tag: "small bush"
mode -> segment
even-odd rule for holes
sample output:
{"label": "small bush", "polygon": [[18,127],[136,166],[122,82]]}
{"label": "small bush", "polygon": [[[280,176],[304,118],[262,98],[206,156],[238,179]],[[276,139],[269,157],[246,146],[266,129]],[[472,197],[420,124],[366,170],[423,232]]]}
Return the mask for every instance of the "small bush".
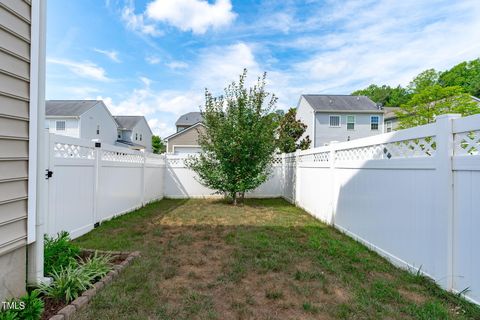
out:
{"label": "small bush", "polygon": [[71,264],[66,267],[62,267],[57,271],[55,268],[50,275],[53,279],[53,282],[49,285],[40,285],[40,291],[47,296],[56,300],[61,300],[67,303],[75,299],[84,291],[90,288],[94,282],[108,273],[111,269],[110,260],[112,258],[108,255],[99,255],[96,251],[93,256],[85,259],[85,260],[75,264]]}
{"label": "small bush", "polygon": [[56,237],[50,237],[45,234],[44,254],[44,271],[46,275],[52,276],[53,270],[60,270],[67,267],[78,264],[76,259],[80,252],[80,249],[70,241],[69,232],[63,231],[58,233]]}
{"label": "small bush", "polygon": [[29,293],[28,293],[20,298],[20,301],[25,303],[24,308],[25,309],[17,311],[20,319],[31,320],[35,320],[40,319],[44,309],[44,304],[43,300],[39,296],[39,291],[35,290]]}
{"label": "small bush", "polygon": [[44,303],[39,296],[39,291],[33,291],[30,293],[28,293],[18,299],[13,299],[9,302],[15,302],[17,306],[22,308],[14,309],[2,310],[0,313],[0,320],[36,320],[40,319],[44,309]]}
{"label": "small bush", "polygon": [[0,309],[0,320],[18,320],[17,313],[13,310],[10,309],[6,310]]}
{"label": "small bush", "polygon": [[93,256],[87,258],[81,263],[80,267],[83,271],[89,278],[91,282],[95,282],[107,274],[111,269],[111,262],[110,264],[111,256],[109,255],[98,255],[98,252],[95,252]]}
{"label": "small bush", "polygon": [[50,275],[54,281],[49,285],[43,284],[38,288],[45,296],[68,303],[75,299],[84,291],[91,287],[90,277],[81,269],[77,266],[70,265],[64,268],[63,267],[58,271],[54,269]]}

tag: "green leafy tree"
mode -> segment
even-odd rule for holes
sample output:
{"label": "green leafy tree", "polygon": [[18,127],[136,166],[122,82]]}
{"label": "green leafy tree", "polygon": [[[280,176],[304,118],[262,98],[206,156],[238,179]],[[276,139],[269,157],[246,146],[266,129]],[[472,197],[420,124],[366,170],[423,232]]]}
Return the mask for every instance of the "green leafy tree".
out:
{"label": "green leafy tree", "polygon": [[309,148],[311,143],[309,136],[307,136],[299,141],[301,137],[305,132],[307,125],[296,119],[296,108],[290,108],[287,113],[283,116],[279,122],[277,143],[277,146],[280,152],[284,153],[288,153],[293,152],[298,149],[304,150]]}
{"label": "green leafy tree", "polygon": [[409,98],[409,95],[406,89],[399,86],[393,88],[386,85],[379,86],[372,84],[365,89],[354,91],[351,95],[361,95],[369,97],[373,101],[382,105],[386,107],[397,107],[407,102]]}
{"label": "green leafy tree", "polygon": [[480,97],[480,58],[467,62],[465,61],[440,74],[439,83],[443,86],[461,86],[465,92],[477,97]]}
{"label": "green leafy tree", "polygon": [[158,136],[154,135],[152,135],[152,147],[153,153],[160,154],[165,152],[166,150],[166,146],[162,139]]}
{"label": "green leafy tree", "polygon": [[400,110],[397,114],[399,118],[399,125],[402,129],[426,124],[434,122],[436,116],[448,113],[458,113],[464,116],[475,114],[480,112],[478,104],[472,100],[469,94],[464,93],[463,88],[457,86],[447,87],[443,87],[437,84],[430,86],[424,87],[422,91],[413,95],[409,102],[401,106]]}
{"label": "green leafy tree", "polygon": [[412,93],[414,94],[418,93],[427,88],[438,84],[440,75],[440,72],[438,72],[434,69],[427,69],[419,74],[412,80],[408,86],[408,90]]}
{"label": "green leafy tree", "polygon": [[245,81],[247,73],[245,69],[238,82],[233,82],[226,88],[224,96],[214,97],[207,89],[205,95],[205,109],[203,113],[205,132],[200,134],[199,141],[202,151],[198,156],[189,158],[186,165],[198,174],[201,183],[229,197],[235,206],[239,198],[243,200],[245,192],[254,189],[268,179],[275,150],[275,131],[276,127],[275,118],[272,114],[277,100],[275,96],[268,93],[265,89],[266,74],[259,78],[257,84],[250,88],[245,88]]}

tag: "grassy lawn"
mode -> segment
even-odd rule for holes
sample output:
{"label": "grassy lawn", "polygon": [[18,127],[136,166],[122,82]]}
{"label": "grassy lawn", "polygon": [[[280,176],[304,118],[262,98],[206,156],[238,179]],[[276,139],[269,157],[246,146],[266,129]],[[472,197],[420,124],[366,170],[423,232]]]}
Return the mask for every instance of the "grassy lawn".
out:
{"label": "grassy lawn", "polygon": [[131,213],[107,222],[88,234],[76,240],[81,247],[108,250],[140,250],[142,255],[92,301],[88,309],[78,314],[75,319],[480,319],[480,309],[451,294],[444,292],[427,279],[398,269],[376,254],[332,228],[320,223],[303,211],[279,199],[249,200],[244,207],[233,207],[220,201],[206,200],[163,200]]}

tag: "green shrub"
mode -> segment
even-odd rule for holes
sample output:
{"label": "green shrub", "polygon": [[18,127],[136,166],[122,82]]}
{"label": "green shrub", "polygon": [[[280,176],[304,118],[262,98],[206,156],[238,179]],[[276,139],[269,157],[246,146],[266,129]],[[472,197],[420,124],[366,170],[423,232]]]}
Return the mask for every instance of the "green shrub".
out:
{"label": "green shrub", "polygon": [[80,249],[70,241],[69,232],[63,231],[58,233],[56,237],[50,237],[45,234],[44,254],[44,268],[45,274],[51,276],[54,270],[60,270],[67,267],[78,264],[76,259],[80,252]]}
{"label": "green shrub", "polygon": [[68,267],[62,268],[58,271],[54,269],[50,275],[54,281],[50,285],[44,284],[40,285],[39,289],[45,296],[68,303],[75,299],[84,291],[91,287],[90,278],[82,269],[74,265],[69,265]]}
{"label": "green shrub", "polygon": [[93,256],[89,257],[77,264],[71,264],[66,267],[61,267],[59,270],[53,269],[50,275],[53,279],[53,282],[49,285],[41,285],[39,290],[47,296],[56,300],[61,300],[67,302],[67,303],[75,299],[84,291],[91,287],[94,282],[105,275],[111,270],[110,257],[109,255],[99,255],[96,251]]}
{"label": "green shrub", "polygon": [[111,269],[111,262],[110,264],[111,256],[109,255],[98,255],[98,251],[95,251],[94,255],[85,259],[80,266],[85,274],[87,274],[91,282],[94,282],[99,279],[106,275]]}
{"label": "green shrub", "polygon": [[39,291],[35,290],[29,293],[28,293],[20,298],[20,302],[24,302],[24,310],[18,310],[17,313],[20,319],[31,320],[35,320],[40,319],[44,309],[44,304],[43,300],[39,296]]}
{"label": "green shrub", "polygon": [[39,292],[35,290],[23,296],[18,299],[13,299],[9,302],[16,302],[17,306],[22,308],[4,310],[0,312],[0,320],[36,320],[40,319],[44,309],[44,304],[43,300],[39,296]]}
{"label": "green shrub", "polygon": [[13,310],[0,310],[0,320],[19,320],[18,316],[17,318],[17,313]]}

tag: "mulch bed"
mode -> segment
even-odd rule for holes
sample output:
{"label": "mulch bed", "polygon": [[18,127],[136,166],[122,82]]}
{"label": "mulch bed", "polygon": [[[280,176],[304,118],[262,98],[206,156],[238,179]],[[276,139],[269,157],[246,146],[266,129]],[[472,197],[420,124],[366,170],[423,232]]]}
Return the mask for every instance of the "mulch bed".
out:
{"label": "mulch bed", "polygon": [[[96,293],[113,280],[119,273],[125,267],[136,257],[140,256],[139,251],[131,252],[123,252],[101,251],[97,250],[98,254],[108,254],[112,257],[110,261],[113,266],[111,271],[101,279],[94,283],[92,288],[84,292],[75,300],[68,304],[65,302],[56,300],[46,297],[42,297],[44,304],[44,311],[41,318],[43,320],[53,319],[54,320],[69,319],[74,312],[86,306]],[[96,250],[90,250],[84,249],[81,253],[79,258],[83,259],[94,254]]]}

